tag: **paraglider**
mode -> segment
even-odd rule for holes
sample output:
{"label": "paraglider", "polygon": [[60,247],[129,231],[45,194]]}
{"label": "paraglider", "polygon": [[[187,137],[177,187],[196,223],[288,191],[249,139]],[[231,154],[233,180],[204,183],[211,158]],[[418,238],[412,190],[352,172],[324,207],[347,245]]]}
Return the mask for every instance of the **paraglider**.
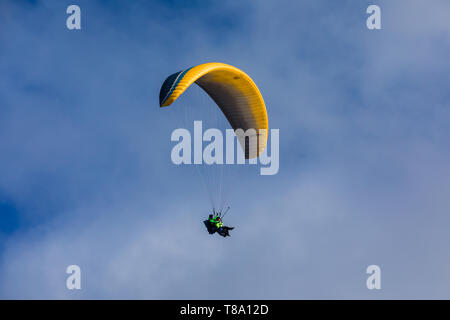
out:
{"label": "paraglider", "polygon": [[223,215],[221,211],[217,212],[213,208],[213,214],[210,214],[207,220],[203,221],[207,229],[209,234],[213,234],[216,232],[220,235],[224,237],[230,236],[229,231],[234,229],[234,227],[232,227],[224,226],[222,219],[226,214],[229,210],[230,208],[229,206]]}
{"label": "paraglider", "polygon": [[256,143],[245,144],[245,139],[239,140],[246,159],[252,159],[258,157],[264,150],[267,143],[268,121],[267,112],[264,101],[260,92],[253,80],[245,73],[241,70],[233,66],[221,63],[205,63],[173,74],[166,78],[160,90],[159,99],[160,107],[165,107],[169,106],[184,92],[194,83],[201,87],[214,101],[224,114],[232,128],[236,131],[240,129],[245,132],[250,129],[254,130],[254,137],[250,138],[256,138]]}
{"label": "paraglider", "polygon": [[[233,66],[221,63],[205,63],[175,73],[166,78],[160,90],[159,99],[160,108],[169,106],[194,83],[204,90],[212,99],[220,109],[235,132],[246,159],[258,158],[266,149],[268,134],[268,121],[267,112],[263,98],[258,88],[251,78],[243,71]],[[210,235],[216,233],[224,237],[230,236],[229,231],[235,228],[224,226],[222,218],[229,211],[229,207],[224,214],[215,210],[204,223]],[[245,135],[240,134],[245,131]]]}

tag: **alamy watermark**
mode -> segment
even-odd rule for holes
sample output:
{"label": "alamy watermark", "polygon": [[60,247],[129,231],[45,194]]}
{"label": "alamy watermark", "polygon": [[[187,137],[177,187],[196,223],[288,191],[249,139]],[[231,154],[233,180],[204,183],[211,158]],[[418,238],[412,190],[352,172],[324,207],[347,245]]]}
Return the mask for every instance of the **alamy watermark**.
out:
{"label": "alamy watermark", "polygon": [[66,285],[67,289],[72,290],[77,289],[75,290],[80,290],[81,288],[81,268],[77,265],[69,265],[66,269],[66,273],[70,275],[66,278]]}
{"label": "alamy watermark", "polygon": [[[274,175],[278,173],[279,167],[279,129],[271,129],[268,137],[268,130],[262,129],[257,131],[254,129],[249,129],[245,131],[241,129],[234,130],[230,129],[225,129],[225,141],[221,130],[214,128],[209,128],[203,132],[203,126],[202,121],[194,121],[193,136],[187,128],[179,128],[174,130],[171,135],[171,141],[179,142],[172,148],[171,155],[171,159],[173,163],[177,165],[184,164],[200,164],[204,163],[209,165],[216,164],[220,165],[241,164],[261,164],[260,175]],[[265,145],[266,137],[270,139],[270,144]],[[209,143],[203,148],[203,142]],[[270,146],[270,156],[268,150]],[[241,146],[244,146],[245,152]]]}
{"label": "alamy watermark", "polygon": [[369,290],[377,289],[377,290],[381,289],[381,268],[377,265],[369,265],[366,270],[366,273],[371,275],[367,278],[366,283],[366,285]]}

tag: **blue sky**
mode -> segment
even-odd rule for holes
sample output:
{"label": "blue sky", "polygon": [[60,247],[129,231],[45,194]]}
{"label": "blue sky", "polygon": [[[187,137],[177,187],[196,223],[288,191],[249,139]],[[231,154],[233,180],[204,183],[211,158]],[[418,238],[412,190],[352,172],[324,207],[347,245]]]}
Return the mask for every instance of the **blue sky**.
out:
{"label": "blue sky", "polygon": [[[1,1],[0,11],[0,298],[47,298],[228,299],[233,298],[304,299],[450,298],[448,267],[449,263],[450,155],[448,144],[450,136],[450,59],[450,3],[436,0],[431,7],[423,1],[376,1],[382,11],[382,30],[368,31],[365,23],[368,1],[228,1],[224,2],[182,1]],[[234,207],[226,221],[237,227],[229,239],[208,236],[201,222],[210,205],[199,178],[193,167],[173,165],[170,160],[170,132],[184,124],[182,106],[194,104],[201,94],[194,88],[172,108],[158,109],[159,88],[166,76],[190,66],[211,61],[224,62],[241,68],[255,80],[266,102],[270,128],[280,128],[280,172],[274,176],[260,176],[254,167],[228,169],[227,201]],[[70,291],[65,288],[65,268],[72,263],[82,267],[82,291]],[[82,31],[68,31],[65,25],[67,5],[76,3],[82,8]],[[382,267],[382,290],[367,291],[365,270],[372,263]]]}

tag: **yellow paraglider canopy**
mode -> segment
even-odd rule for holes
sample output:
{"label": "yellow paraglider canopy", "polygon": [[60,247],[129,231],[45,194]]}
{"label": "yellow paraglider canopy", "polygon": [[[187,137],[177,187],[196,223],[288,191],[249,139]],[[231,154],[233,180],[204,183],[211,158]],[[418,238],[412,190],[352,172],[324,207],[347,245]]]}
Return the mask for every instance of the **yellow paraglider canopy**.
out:
{"label": "yellow paraglider canopy", "polygon": [[168,77],[164,82],[161,88],[159,100],[161,107],[169,106],[191,85],[195,82],[198,85],[211,97],[223,112],[231,126],[235,130],[241,129],[246,132],[249,129],[254,129],[257,137],[257,145],[245,147],[245,142],[240,141],[245,153],[246,159],[258,157],[264,150],[267,144],[268,122],[267,112],[264,101],[260,92],[253,80],[245,73],[241,70],[233,66],[221,63],[205,63],[176,73]]}

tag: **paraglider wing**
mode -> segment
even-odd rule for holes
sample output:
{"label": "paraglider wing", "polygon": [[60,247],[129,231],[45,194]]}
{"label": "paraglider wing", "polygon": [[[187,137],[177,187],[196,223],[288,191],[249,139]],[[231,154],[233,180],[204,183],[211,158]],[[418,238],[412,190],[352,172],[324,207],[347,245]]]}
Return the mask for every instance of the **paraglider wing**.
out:
{"label": "paraglider wing", "polygon": [[234,130],[241,129],[244,131],[251,129],[255,130],[253,136],[256,136],[257,143],[246,145],[245,140],[239,139],[242,149],[244,150],[246,159],[258,157],[264,150],[267,143],[268,121],[266,108],[261,93],[251,78],[241,70],[233,66],[221,63],[205,63],[173,74],[166,79],[161,87],[159,99],[160,107],[165,107],[170,105],[191,85],[195,82],[199,86],[211,97],[223,112],[231,126]]}

